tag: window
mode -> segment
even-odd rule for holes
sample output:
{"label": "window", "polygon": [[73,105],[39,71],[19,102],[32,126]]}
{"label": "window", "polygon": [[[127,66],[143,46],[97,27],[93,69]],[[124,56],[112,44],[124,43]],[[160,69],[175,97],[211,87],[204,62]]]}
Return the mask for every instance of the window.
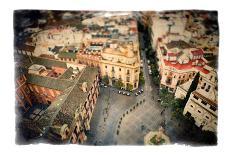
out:
{"label": "window", "polygon": [[192,107],[193,109],[193,105],[189,105]]}
{"label": "window", "polygon": [[126,80],[128,82],[130,82],[130,77],[127,77]]}
{"label": "window", "polygon": [[198,97],[194,95],[193,97],[197,100],[200,99]]}
{"label": "window", "polygon": [[104,67],[107,69],[107,66]]}
{"label": "window", "polygon": [[214,111],[216,111],[216,107],[212,106],[210,106],[210,109]]}
{"label": "window", "polygon": [[212,80],[213,76],[211,76],[209,80]]}
{"label": "window", "polygon": [[201,113],[200,109],[199,111],[198,109],[198,113]]}
{"label": "window", "polygon": [[208,104],[204,101],[201,101],[202,104],[206,105]]}
{"label": "window", "polygon": [[211,87],[209,84],[206,90],[208,93]]}
{"label": "window", "polygon": [[119,68],[119,71],[121,71],[121,68]]}
{"label": "window", "polygon": [[207,117],[206,115],[205,118],[209,119],[208,115]]}
{"label": "window", "polygon": [[176,78],[176,76],[173,77]]}
{"label": "window", "polygon": [[127,70],[127,74],[130,74],[130,72],[131,71]]}

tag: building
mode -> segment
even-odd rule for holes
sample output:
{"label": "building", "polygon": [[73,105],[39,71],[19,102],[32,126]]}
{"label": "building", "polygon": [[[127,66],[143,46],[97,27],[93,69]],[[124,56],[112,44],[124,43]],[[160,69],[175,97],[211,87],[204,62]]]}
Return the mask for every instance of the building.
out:
{"label": "building", "polygon": [[[217,77],[216,70],[208,66],[206,67],[209,71],[209,73],[205,75],[206,74],[201,73],[200,76],[199,81],[197,87],[198,89],[202,88],[200,89],[205,89],[206,92],[210,92],[216,90],[217,90]],[[175,92],[175,98],[185,99],[183,98],[185,98],[188,91],[192,82],[192,79],[190,79],[190,80],[182,84],[177,86],[177,88]]]}
{"label": "building", "polygon": [[150,23],[152,23],[150,28],[151,28],[152,43],[153,49],[156,49],[157,45],[158,38],[164,38],[162,37],[168,34],[174,34],[172,38],[173,39],[177,38],[182,37],[182,41],[183,39],[186,41],[190,40],[192,34],[187,31],[186,30],[186,24],[188,23],[188,19],[185,16],[184,12],[173,12],[169,11],[171,12],[162,12],[151,15],[150,20],[151,20]]}
{"label": "building", "polygon": [[26,82],[26,78],[24,72],[21,68],[16,68],[15,74],[16,72],[15,79],[15,93],[16,105],[20,110],[20,111],[24,112],[28,111],[29,108],[33,106],[33,101],[32,103],[33,97],[31,96],[31,92]]}
{"label": "building", "polygon": [[19,46],[18,45],[15,49],[15,51],[17,54],[21,54],[30,56],[34,56],[34,54],[35,46],[24,44]]}
{"label": "building", "polygon": [[182,84],[177,86],[177,88],[175,92],[175,98],[184,99],[185,98],[190,87],[190,85],[191,85],[193,80],[191,78],[190,80]]}
{"label": "building", "polygon": [[110,85],[114,85],[117,81],[121,80],[125,88],[130,89],[134,89],[138,88],[139,82],[139,77],[140,69],[139,65],[140,59],[138,35],[137,26],[137,22],[129,11],[127,14],[118,16],[113,14],[108,17],[94,17],[89,20],[83,20],[83,27],[79,31],[74,27],[59,27],[57,26],[40,31],[33,36],[36,46],[34,50],[34,56],[57,60],[67,63],[76,64],[83,64],[89,66],[99,67],[101,71],[101,76],[108,76],[110,79]]}
{"label": "building", "polygon": [[184,109],[184,110],[183,114],[189,116],[193,117],[195,121],[195,124],[203,130],[215,132],[217,132],[217,115],[218,111],[217,106],[217,92],[216,90],[208,92],[207,89],[204,89],[200,88],[192,92]]}
{"label": "building", "polygon": [[122,81],[124,88],[133,90],[137,88],[138,88],[139,83],[140,63],[140,57],[139,52],[138,45],[135,44],[131,42],[132,43],[127,43],[126,45],[122,45],[112,46],[112,48],[105,48],[103,52],[102,53],[102,58],[100,62],[101,74],[102,77],[106,76],[110,79],[109,80],[110,85],[114,85],[118,80]]}
{"label": "building", "polygon": [[[21,62],[19,69],[16,73],[21,72],[20,75],[16,79],[17,84],[16,87],[16,99],[20,106],[23,107],[25,112],[26,112],[29,107],[28,104],[32,107],[34,103],[51,104],[55,99],[58,96],[67,88],[73,85],[73,78],[75,78],[77,74],[76,68],[59,61],[48,59],[36,57],[31,57],[29,58],[25,56],[19,55],[21,57],[18,62]],[[22,84],[26,86],[21,87]],[[21,99],[28,99],[25,101]],[[28,108],[24,108],[25,106]]]}
{"label": "building", "polygon": [[198,72],[200,72],[201,76],[206,77],[210,72],[210,67],[205,64],[207,64],[207,60],[203,57],[204,51],[201,49],[193,47],[184,41],[181,40],[177,41],[171,41],[167,43],[163,42],[163,39],[160,38],[158,42],[157,49],[157,55],[159,70],[161,77],[160,83],[162,87],[164,87],[168,88],[170,92],[175,92],[177,86],[182,84],[188,81],[193,78],[196,74]]}
{"label": "building", "polygon": [[[77,74],[75,78],[70,81],[70,85],[64,80],[67,80],[67,76],[63,74],[55,80],[56,79],[43,79],[39,78],[41,83],[44,85],[43,92],[39,92],[45,94],[44,89],[52,87],[57,87],[51,90],[60,89],[59,93],[50,104],[41,116],[41,117],[36,120],[31,121],[25,118],[21,121],[19,127],[22,130],[20,131],[29,133],[31,139],[40,138],[53,143],[83,143],[87,138],[85,134],[90,128],[90,122],[92,115],[99,93],[99,73],[97,68],[91,67],[86,67]],[[39,85],[38,81],[36,85]]]}
{"label": "building", "polygon": [[[191,93],[189,98],[185,106],[183,114],[189,116],[193,117],[195,121],[195,124],[203,130],[205,130],[215,132],[217,131],[217,79],[217,75],[215,69],[208,67],[209,73],[205,75],[203,74],[200,75],[199,80],[197,87],[197,89]],[[178,86],[175,92],[175,98],[177,98],[184,99],[186,96],[192,82],[192,80],[189,80],[189,81],[185,83]]]}

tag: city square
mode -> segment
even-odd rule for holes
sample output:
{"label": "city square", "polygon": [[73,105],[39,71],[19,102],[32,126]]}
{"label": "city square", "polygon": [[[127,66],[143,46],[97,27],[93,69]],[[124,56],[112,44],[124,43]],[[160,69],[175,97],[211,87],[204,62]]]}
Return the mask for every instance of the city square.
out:
{"label": "city square", "polygon": [[56,144],[109,145],[152,145],[173,144],[177,143],[191,145],[217,145],[217,117],[218,109],[217,100],[218,92],[217,65],[219,42],[219,36],[217,18],[217,11],[166,11],[160,12],[150,11],[128,12],[74,11],[15,10],[14,14],[15,30],[15,40],[14,44],[16,109],[17,119],[16,127],[17,137],[17,143],[27,144],[41,142]]}

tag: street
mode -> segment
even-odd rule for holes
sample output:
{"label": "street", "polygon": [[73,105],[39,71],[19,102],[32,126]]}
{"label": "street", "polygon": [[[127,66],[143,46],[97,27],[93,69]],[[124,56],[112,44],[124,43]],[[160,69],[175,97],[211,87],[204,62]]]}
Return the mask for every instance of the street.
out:
{"label": "street", "polygon": [[145,80],[144,91],[140,96],[136,96],[132,92],[131,96],[127,96],[119,94],[115,88],[109,87],[105,88],[101,86],[100,94],[98,98],[96,107],[95,107],[92,119],[90,124],[91,128],[87,135],[88,138],[85,144],[94,145],[113,145],[117,144],[119,145],[128,144],[143,145],[143,139],[146,134],[150,131],[158,129],[164,120],[164,116],[160,114],[163,109],[162,109],[157,101],[158,98],[157,93],[157,89],[151,82],[150,77],[148,71],[148,67],[146,55],[144,50],[142,50],[143,65],[144,78]]}

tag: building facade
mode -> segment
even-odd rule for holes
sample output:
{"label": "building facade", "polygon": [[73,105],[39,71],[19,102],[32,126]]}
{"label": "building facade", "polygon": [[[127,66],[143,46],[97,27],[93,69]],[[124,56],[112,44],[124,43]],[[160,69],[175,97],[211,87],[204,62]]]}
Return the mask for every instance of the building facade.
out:
{"label": "building facade", "polygon": [[184,109],[184,110],[183,114],[189,116],[193,117],[195,121],[195,124],[203,130],[215,132],[217,132],[217,112],[218,114],[217,103],[216,94],[213,94],[205,95],[206,92],[205,91],[207,90],[199,89],[193,92],[192,92],[186,105]]}
{"label": "building facade", "polygon": [[102,77],[107,76],[109,79],[109,84],[113,86],[115,82],[119,80],[123,82],[124,88],[133,90],[137,88],[138,88],[139,84],[140,62],[140,57],[138,47],[138,46],[131,44],[133,45],[129,45],[125,48],[106,48],[102,53],[102,57],[100,66],[101,70],[101,75]]}

